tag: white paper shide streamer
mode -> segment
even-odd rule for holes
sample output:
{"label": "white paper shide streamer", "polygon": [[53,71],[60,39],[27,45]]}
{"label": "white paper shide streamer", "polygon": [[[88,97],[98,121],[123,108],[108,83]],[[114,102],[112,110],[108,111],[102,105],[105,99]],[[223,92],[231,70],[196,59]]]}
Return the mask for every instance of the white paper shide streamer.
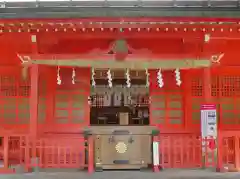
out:
{"label": "white paper shide streamer", "polygon": [[75,68],[73,68],[72,71],[72,84],[75,84],[75,80],[76,74]]}
{"label": "white paper shide streamer", "polygon": [[112,82],[112,77],[110,69],[107,71],[108,84],[111,89],[113,85]]}
{"label": "white paper shide streamer", "polygon": [[96,69],[92,68],[92,72],[91,79],[92,83],[91,84],[94,88],[96,86],[95,77],[95,70]]}
{"label": "white paper shide streamer", "polygon": [[157,73],[157,77],[158,83],[159,88],[162,88],[164,85],[162,73],[160,68]]}
{"label": "white paper shide streamer", "polygon": [[177,69],[175,70],[175,74],[176,82],[177,86],[180,86],[182,82],[181,80],[180,71],[181,70]]}
{"label": "white paper shide streamer", "polygon": [[62,84],[62,81],[60,75],[60,67],[58,65],[57,72],[57,84],[60,85]]}
{"label": "white paper shide streamer", "polygon": [[129,69],[127,69],[126,72],[126,84],[129,89],[131,86],[131,82]]}
{"label": "white paper shide streamer", "polygon": [[149,74],[148,69],[145,70],[146,76],[146,87],[149,87],[150,86],[149,79]]}

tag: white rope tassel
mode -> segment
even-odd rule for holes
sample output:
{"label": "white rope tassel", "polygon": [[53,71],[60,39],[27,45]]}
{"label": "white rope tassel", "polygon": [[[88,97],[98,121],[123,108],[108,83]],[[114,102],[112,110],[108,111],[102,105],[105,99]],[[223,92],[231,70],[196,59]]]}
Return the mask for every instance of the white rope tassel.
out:
{"label": "white rope tassel", "polygon": [[57,84],[59,85],[63,84],[62,83],[60,75],[60,67],[58,65],[57,72]]}
{"label": "white rope tassel", "polygon": [[177,86],[181,86],[182,80],[181,82],[180,70],[178,69],[175,70],[175,74],[176,82]]}
{"label": "white rope tassel", "polygon": [[94,88],[96,86],[95,77],[95,70],[96,69],[92,68],[92,77],[91,75],[92,84],[91,84]]}
{"label": "white rope tassel", "polygon": [[75,84],[75,78],[76,74],[75,69],[74,67],[72,70],[72,84]]}
{"label": "white rope tassel", "polygon": [[110,69],[107,71],[108,84],[111,89],[113,85],[112,82],[112,77]]}
{"label": "white rope tassel", "polygon": [[126,83],[128,88],[132,87],[131,86],[131,82],[129,70],[128,68],[126,71]]}
{"label": "white rope tassel", "polygon": [[146,76],[146,87],[148,88],[150,86],[149,79],[149,74],[148,69],[145,70]]}
{"label": "white rope tassel", "polygon": [[164,85],[162,74],[161,69],[159,69],[157,74],[158,84],[159,88],[162,88]]}

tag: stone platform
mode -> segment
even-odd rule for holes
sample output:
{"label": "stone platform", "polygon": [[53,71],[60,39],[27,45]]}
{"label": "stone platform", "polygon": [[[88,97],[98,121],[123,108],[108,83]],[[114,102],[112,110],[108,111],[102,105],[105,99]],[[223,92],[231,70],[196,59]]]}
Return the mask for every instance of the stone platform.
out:
{"label": "stone platform", "polygon": [[69,171],[68,172],[64,171],[61,172],[57,171],[33,173],[22,174],[6,175],[1,175],[1,179],[57,179],[87,179],[85,178],[92,179],[239,179],[240,177],[240,173],[218,173],[208,170],[186,170],[172,169],[170,170],[165,170],[158,173],[154,173],[146,171],[147,172],[137,171],[107,171],[94,173],[91,175],[85,172]]}

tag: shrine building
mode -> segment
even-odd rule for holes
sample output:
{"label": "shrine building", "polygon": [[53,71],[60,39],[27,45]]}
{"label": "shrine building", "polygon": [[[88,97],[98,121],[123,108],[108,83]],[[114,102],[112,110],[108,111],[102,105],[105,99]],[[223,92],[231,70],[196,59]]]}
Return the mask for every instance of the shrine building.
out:
{"label": "shrine building", "polygon": [[111,0],[103,1],[39,1],[22,2],[14,1],[0,2],[0,55],[0,151],[1,173],[15,173],[20,165],[26,173],[37,169],[46,170],[50,168],[87,169],[89,173],[111,169],[153,169],[154,173],[169,168],[214,168],[218,171],[228,168],[240,169],[240,150],[239,146],[240,128],[240,56],[239,52],[240,38],[240,18],[239,0],[219,1],[213,0],[195,1],[168,0],[159,2],[155,1],[127,1],[119,2]]}

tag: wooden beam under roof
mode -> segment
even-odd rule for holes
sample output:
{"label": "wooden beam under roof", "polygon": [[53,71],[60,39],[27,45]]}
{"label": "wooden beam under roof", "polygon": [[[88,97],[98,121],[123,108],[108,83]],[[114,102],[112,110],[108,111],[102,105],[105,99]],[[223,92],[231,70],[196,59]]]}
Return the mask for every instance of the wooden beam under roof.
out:
{"label": "wooden beam under roof", "polygon": [[208,59],[191,59],[179,60],[181,59],[175,60],[163,60],[161,59],[153,61],[141,60],[143,61],[109,61],[98,59],[100,60],[79,59],[70,60],[72,59],[51,60],[53,59],[46,60],[48,59],[40,60],[42,59],[34,60],[32,58],[31,63],[33,64],[44,65],[55,66],[76,67],[83,67],[102,68],[107,69],[105,68],[114,69],[129,69],[133,70],[154,69],[177,69],[175,68],[184,69],[199,68],[206,67],[210,67],[212,62]]}

